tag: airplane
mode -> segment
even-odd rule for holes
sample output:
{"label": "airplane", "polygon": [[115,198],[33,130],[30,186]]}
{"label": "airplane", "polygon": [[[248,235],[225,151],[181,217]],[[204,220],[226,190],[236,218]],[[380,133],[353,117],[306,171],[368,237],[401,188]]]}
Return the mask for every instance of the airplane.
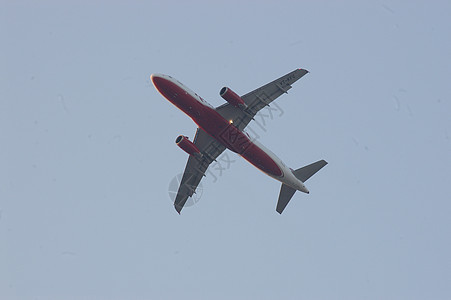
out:
{"label": "airplane", "polygon": [[281,214],[297,190],[308,194],[309,191],[304,184],[308,179],[327,164],[326,160],[321,160],[301,168],[294,170],[286,166],[277,156],[254,139],[252,139],[244,129],[261,109],[269,105],[277,98],[288,91],[293,83],[309,72],[304,69],[297,69],[263,86],[240,97],[228,87],[223,87],[220,91],[220,96],[228,102],[215,108],[194,92],[177,80],[170,76],[161,74],[151,74],[151,80],[158,92],[192,119],[198,126],[194,139],[192,143],[187,136],[179,135],[175,141],[178,146],[186,152],[189,156],[174,203],[175,210],[180,214],[188,198],[194,194],[199,183],[205,175],[208,166],[226,149],[231,150],[268,175],[282,183],[276,208],[277,213]]}

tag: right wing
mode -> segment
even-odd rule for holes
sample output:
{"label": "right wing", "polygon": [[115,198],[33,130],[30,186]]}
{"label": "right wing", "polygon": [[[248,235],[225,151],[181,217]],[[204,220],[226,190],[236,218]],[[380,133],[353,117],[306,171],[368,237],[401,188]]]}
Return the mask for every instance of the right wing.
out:
{"label": "right wing", "polygon": [[227,120],[233,120],[233,123],[238,129],[243,130],[260,110],[285,93],[290,89],[292,84],[309,72],[304,69],[297,69],[259,88],[241,97],[248,107],[245,109],[241,109],[227,103],[216,108],[219,114]]}
{"label": "right wing", "polygon": [[197,187],[203,176],[206,176],[205,173],[209,165],[227,148],[200,128],[198,128],[193,142],[202,154],[201,158],[190,155],[187,162],[174,203],[174,206],[179,215],[188,198],[194,194]]}

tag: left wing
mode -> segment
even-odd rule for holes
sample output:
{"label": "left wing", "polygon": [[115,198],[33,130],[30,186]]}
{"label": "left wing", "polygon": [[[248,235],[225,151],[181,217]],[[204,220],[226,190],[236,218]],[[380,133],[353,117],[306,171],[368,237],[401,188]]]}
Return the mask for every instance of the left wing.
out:
{"label": "left wing", "polygon": [[203,155],[200,158],[190,155],[184,171],[174,203],[174,206],[179,215],[188,198],[194,194],[197,187],[203,176],[206,176],[205,173],[209,165],[227,148],[200,128],[198,128],[193,142]]}
{"label": "left wing", "polygon": [[245,109],[241,109],[227,103],[216,108],[219,114],[228,120],[233,120],[234,125],[241,130],[243,130],[260,110],[285,93],[290,89],[292,84],[309,72],[304,69],[297,69],[259,88],[241,97],[248,107]]}

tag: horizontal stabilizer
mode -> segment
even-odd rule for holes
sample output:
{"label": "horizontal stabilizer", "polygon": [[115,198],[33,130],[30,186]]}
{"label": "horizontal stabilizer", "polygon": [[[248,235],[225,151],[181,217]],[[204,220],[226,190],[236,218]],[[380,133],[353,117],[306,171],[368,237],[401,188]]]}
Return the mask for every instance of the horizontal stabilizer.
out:
{"label": "horizontal stabilizer", "polygon": [[321,160],[306,166],[293,171],[293,173],[300,181],[305,182],[328,163],[324,160]]}
{"label": "horizontal stabilizer", "polygon": [[297,190],[285,184],[282,184],[280,192],[276,210],[279,214],[281,214],[296,191]]}
{"label": "horizontal stabilizer", "polygon": [[[296,178],[303,182],[307,181],[307,180],[327,164],[326,160],[321,160],[306,166],[298,169],[292,172]],[[276,210],[279,214],[281,214],[293,196],[296,191],[297,190],[285,184],[282,184],[277,205]],[[308,189],[306,192],[308,193]]]}

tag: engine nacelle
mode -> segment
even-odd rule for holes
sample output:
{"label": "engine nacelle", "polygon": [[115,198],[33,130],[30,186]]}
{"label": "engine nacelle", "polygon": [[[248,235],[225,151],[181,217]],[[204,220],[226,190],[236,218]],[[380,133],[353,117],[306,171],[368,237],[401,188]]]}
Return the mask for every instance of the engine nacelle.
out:
{"label": "engine nacelle", "polygon": [[194,156],[199,157],[203,156],[202,155],[200,151],[186,136],[181,135],[176,138],[176,144],[187,153]]}
{"label": "engine nacelle", "polygon": [[223,87],[220,91],[220,96],[224,99],[229,103],[234,106],[240,108],[246,108],[247,106],[240,96],[239,96],[229,88],[227,87]]}

